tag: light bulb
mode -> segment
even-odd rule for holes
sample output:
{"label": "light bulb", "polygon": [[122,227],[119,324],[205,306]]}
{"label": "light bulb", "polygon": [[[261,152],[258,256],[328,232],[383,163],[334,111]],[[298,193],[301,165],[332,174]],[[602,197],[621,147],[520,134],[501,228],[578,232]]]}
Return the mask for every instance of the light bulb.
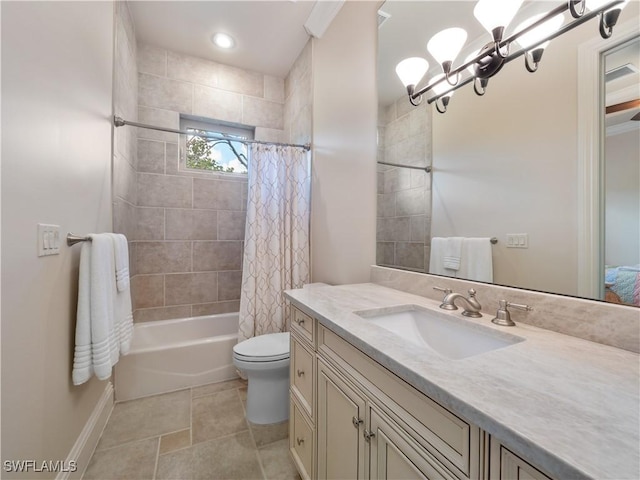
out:
{"label": "light bulb", "polygon": [[494,29],[501,27],[505,29],[514,17],[524,0],[479,0],[474,9],[474,15],[476,18],[489,33],[493,34]]}
{"label": "light bulb", "polygon": [[212,36],[211,41],[217,46],[224,49],[229,49],[234,47],[235,43],[232,37],[227,34],[223,33],[217,33]]}
{"label": "light bulb", "polygon": [[447,62],[452,62],[460,52],[467,38],[467,34],[465,30],[461,28],[454,27],[443,30],[434,35],[429,41],[427,45],[427,49],[431,54],[441,65]]}
{"label": "light bulb", "polygon": [[427,71],[428,69],[428,62],[424,58],[416,57],[410,57],[400,62],[396,67],[396,73],[405,87],[417,85]]}
{"label": "light bulb", "polygon": [[[586,0],[586,8],[591,11],[596,10],[600,8],[604,5],[611,2],[613,0]],[[622,10],[627,4],[630,0],[626,0],[621,3],[616,5],[606,11],[618,10]]]}
{"label": "light bulb", "polygon": [[[531,46],[535,45],[542,40],[557,31],[561,27],[564,22],[564,14],[559,14],[546,21],[528,32],[518,37],[517,41],[523,49],[528,50]],[[521,23],[516,29],[517,32],[521,31],[534,23],[544,16],[544,14],[539,14],[528,19]],[[537,46],[537,48],[546,48],[550,41],[547,41]]]}
{"label": "light bulb", "polygon": [[[447,91],[451,87],[446,81],[442,81],[433,87],[432,90],[437,97]],[[444,75],[445,74],[441,73],[434,76],[430,84],[431,85],[435,84],[439,80],[443,79]],[[449,97],[453,95],[454,91],[453,89],[444,96]]]}

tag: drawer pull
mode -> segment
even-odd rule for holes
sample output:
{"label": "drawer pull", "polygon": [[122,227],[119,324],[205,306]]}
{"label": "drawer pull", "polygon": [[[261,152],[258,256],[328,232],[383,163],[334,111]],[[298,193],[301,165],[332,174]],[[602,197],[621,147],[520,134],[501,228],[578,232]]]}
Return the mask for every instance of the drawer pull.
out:
{"label": "drawer pull", "polygon": [[375,433],[365,429],[363,434],[366,442],[370,442],[371,438],[375,437]]}
{"label": "drawer pull", "polygon": [[305,323],[305,320],[303,319],[297,319],[295,320],[298,325],[301,326]]}
{"label": "drawer pull", "polygon": [[359,427],[363,422],[364,421],[360,419],[354,416],[353,418],[352,416],[352,423],[354,427],[354,428],[358,429]]}
{"label": "drawer pull", "polygon": [[298,446],[299,446],[304,443],[304,438],[297,437],[296,440]]}
{"label": "drawer pull", "polygon": [[297,376],[300,377],[304,375],[305,374],[304,370],[302,370],[298,369],[297,372]]}

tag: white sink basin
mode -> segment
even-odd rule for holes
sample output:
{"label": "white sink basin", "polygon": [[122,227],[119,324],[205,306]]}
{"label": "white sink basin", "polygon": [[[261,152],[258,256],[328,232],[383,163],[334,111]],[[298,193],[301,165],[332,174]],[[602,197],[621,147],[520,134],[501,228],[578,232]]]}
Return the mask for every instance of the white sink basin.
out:
{"label": "white sink basin", "polygon": [[397,307],[360,311],[355,313],[371,323],[379,326],[401,337],[410,343],[431,349],[441,355],[451,359],[461,359],[506,347],[525,340],[521,337],[501,332],[446,314],[413,305],[403,305]]}

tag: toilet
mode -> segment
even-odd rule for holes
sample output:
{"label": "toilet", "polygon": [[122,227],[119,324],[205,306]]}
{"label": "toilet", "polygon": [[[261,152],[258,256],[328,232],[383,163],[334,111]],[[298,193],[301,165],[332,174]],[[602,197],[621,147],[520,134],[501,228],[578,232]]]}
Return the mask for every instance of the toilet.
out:
{"label": "toilet", "polygon": [[287,332],[262,335],[248,339],[237,344],[233,348],[233,364],[246,375],[248,382],[246,417],[249,422],[256,424],[269,424],[283,422],[289,418],[289,375],[290,353],[290,334]]}

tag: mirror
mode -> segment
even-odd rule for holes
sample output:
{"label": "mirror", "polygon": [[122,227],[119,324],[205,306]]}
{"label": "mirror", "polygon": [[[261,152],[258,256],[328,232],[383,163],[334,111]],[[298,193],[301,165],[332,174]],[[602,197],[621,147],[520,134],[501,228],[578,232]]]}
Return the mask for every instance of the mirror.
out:
{"label": "mirror", "polygon": [[[378,210],[377,261],[378,265],[428,272],[431,237],[495,237],[499,242],[492,246],[493,280],[496,284],[602,300],[610,288],[605,288],[605,265],[633,269],[639,262],[637,215],[635,228],[629,221],[639,202],[638,174],[627,170],[638,172],[638,143],[640,122],[630,120],[633,110],[627,108],[624,120],[628,133],[605,136],[605,125],[615,122],[611,113],[602,118],[602,171],[603,205],[600,213],[603,226],[599,270],[600,292],[586,293],[580,290],[579,248],[589,234],[583,232],[580,200],[585,188],[579,177],[583,146],[578,144],[579,114],[592,100],[579,97],[578,88],[583,72],[579,70],[578,57],[581,47],[600,38],[596,18],[553,40],[545,51],[537,73],[528,73],[521,58],[509,63],[489,81],[485,96],[476,96],[470,84],[455,91],[445,114],[438,114],[425,100],[418,108],[410,105],[404,88],[394,73],[396,63],[409,56],[424,56],[431,65],[427,79],[440,71],[425,47],[430,37],[443,28],[461,25],[470,35],[454,66],[479,49],[489,38],[472,14],[475,2],[413,2],[389,0],[380,7],[378,61],[379,112],[378,160],[412,166],[432,165],[433,172],[378,165]],[[623,11],[602,60],[601,84],[609,91],[620,90],[638,99],[639,73],[605,82],[604,72],[613,69],[613,59],[630,39],[615,35],[630,24],[638,25],[639,4],[631,1]],[[525,2],[511,25],[517,25],[530,16],[559,2]],[[609,171],[611,148],[630,162],[613,173]],[[506,245],[509,234],[526,235],[527,248],[517,248]],[[628,180],[622,193],[615,193],[615,174]],[[632,254],[624,258],[611,258],[610,251],[621,251],[622,245]],[[607,93],[607,105],[626,102]],[[628,80],[636,87],[617,87]],[[624,210],[626,219],[612,220]],[[619,142],[625,136],[632,140]],[[640,62],[636,53],[635,66]]]}

